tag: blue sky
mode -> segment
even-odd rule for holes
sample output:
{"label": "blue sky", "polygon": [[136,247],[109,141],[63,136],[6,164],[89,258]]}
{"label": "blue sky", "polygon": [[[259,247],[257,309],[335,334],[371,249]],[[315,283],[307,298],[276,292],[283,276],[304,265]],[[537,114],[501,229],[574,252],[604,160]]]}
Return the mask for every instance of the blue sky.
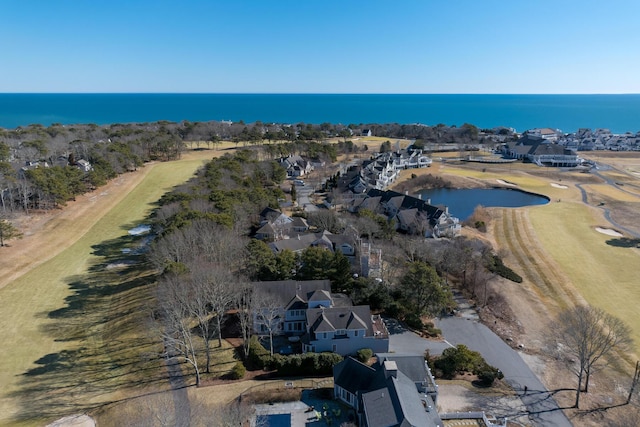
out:
{"label": "blue sky", "polygon": [[399,2],[370,0],[165,1],[161,0],[0,0],[0,92],[163,92],[250,93],[640,93],[640,33],[637,22],[640,12],[640,0],[411,0]]}

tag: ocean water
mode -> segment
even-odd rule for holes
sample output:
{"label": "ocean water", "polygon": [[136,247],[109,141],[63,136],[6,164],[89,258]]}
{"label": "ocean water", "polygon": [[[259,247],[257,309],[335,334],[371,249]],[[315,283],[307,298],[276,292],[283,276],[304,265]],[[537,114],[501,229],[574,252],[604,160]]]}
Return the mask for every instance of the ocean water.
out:
{"label": "ocean water", "polygon": [[88,123],[102,124],[158,121],[163,120],[176,121],[243,120],[248,123],[256,121],[283,123],[341,123],[345,124],[398,123],[402,124],[421,123],[427,125],[443,124],[459,126],[468,122],[484,129],[500,126],[512,127],[519,131],[539,127],[557,128],[565,132],[573,132],[580,128],[607,128],[616,133],[640,131],[640,95],[452,95],[300,94],[0,94],[0,127],[10,129],[31,124],[49,125],[53,123],[71,124]]}

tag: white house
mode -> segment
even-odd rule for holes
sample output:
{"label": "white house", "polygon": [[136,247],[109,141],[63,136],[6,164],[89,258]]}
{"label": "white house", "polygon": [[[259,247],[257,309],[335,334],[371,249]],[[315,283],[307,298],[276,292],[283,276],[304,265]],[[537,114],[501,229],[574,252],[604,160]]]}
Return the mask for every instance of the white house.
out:
{"label": "white house", "polygon": [[387,352],[389,344],[388,332],[380,316],[372,316],[368,305],[361,306],[309,308],[306,313],[307,317],[307,333],[303,338],[303,352],[318,352],[329,351],[344,355],[355,354],[359,349],[369,348],[376,352]]}

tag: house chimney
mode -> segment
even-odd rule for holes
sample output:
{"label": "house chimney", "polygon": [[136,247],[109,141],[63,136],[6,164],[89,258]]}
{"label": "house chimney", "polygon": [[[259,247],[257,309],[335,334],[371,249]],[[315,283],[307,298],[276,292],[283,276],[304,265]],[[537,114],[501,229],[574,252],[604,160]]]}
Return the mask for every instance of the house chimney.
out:
{"label": "house chimney", "polygon": [[386,375],[384,376],[388,377],[391,376],[395,378],[397,375],[398,368],[397,365],[395,361],[385,360],[383,363],[383,368]]}

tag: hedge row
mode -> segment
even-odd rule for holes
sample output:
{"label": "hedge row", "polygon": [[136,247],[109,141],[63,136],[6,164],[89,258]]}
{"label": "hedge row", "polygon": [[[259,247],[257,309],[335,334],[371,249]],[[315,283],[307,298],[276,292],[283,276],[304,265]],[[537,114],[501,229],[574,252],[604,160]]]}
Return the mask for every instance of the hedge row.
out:
{"label": "hedge row", "polygon": [[258,369],[274,370],[277,371],[277,375],[286,376],[302,376],[331,375],[333,371],[333,366],[343,360],[343,357],[337,354],[329,352],[321,353],[310,353],[287,355],[276,354],[272,355],[263,347],[255,336],[251,338],[248,361],[251,367]]}

